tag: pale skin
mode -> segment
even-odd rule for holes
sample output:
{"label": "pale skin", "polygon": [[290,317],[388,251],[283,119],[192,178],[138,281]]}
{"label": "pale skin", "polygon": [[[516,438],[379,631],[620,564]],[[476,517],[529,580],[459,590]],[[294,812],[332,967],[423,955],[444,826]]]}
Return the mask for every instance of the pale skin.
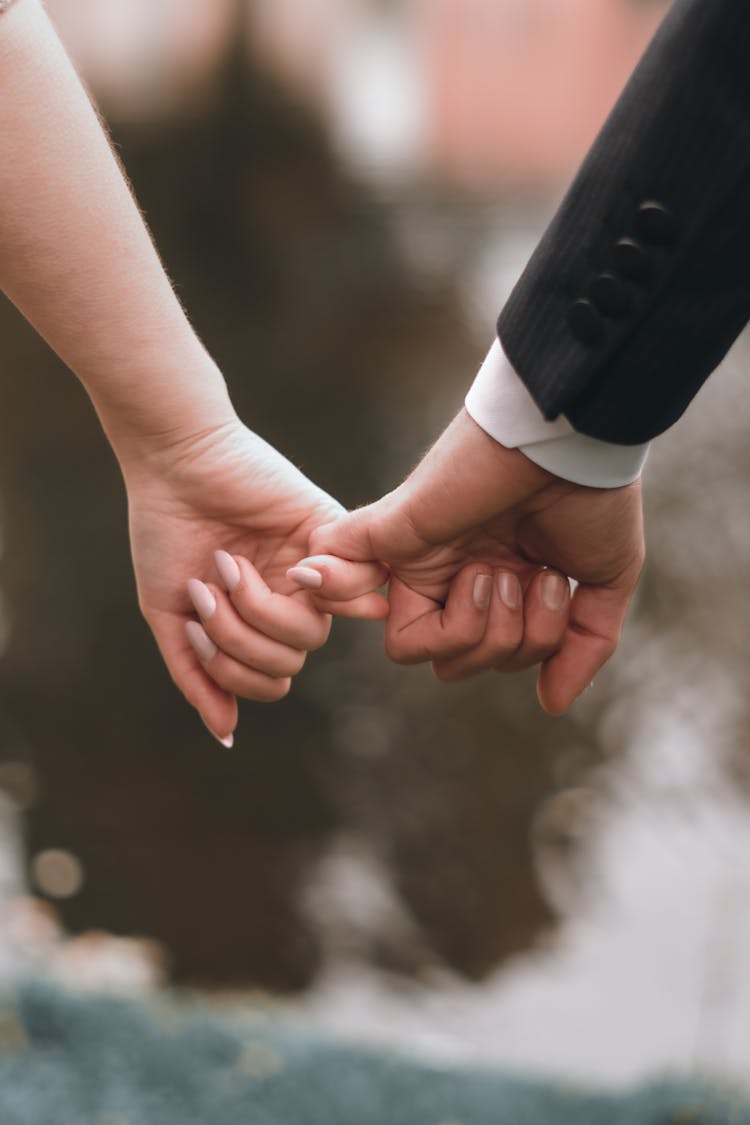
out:
{"label": "pale skin", "polygon": [[[386,650],[393,660],[404,663],[430,661],[440,680],[457,681],[489,668],[508,673],[539,664],[538,693],[541,704],[550,714],[561,715],[584,691],[616,648],[644,558],[640,481],[619,489],[599,490],[566,482],[534,464],[518,450],[507,449],[488,436],[463,409],[405,482],[381,500],[315,532],[310,539],[315,553],[301,565],[320,572],[325,593],[329,553],[351,560],[381,559],[391,567],[390,614],[386,623]],[[568,577],[578,584],[571,596]]]}
{"label": "pale skin", "polygon": [[[540,700],[558,714],[578,695],[614,648],[642,561],[639,487],[602,492],[569,485],[539,469],[516,451],[503,450],[462,413],[402,487],[352,517],[235,417],[222,376],[189,325],[164,271],[98,118],[37,0],[20,0],[0,20],[0,94],[8,111],[0,119],[0,286],[78,376],[89,394],[122,468],[129,504],[133,558],[140,604],[174,680],[217,738],[229,743],[236,723],[236,694],[269,701],[283,697],[307,653],[327,639],[331,611],[378,619],[388,611],[375,589],[386,577],[379,558],[392,568],[386,648],[397,661],[431,660],[440,679],[457,680],[491,666],[508,672],[540,662]],[[572,600],[564,575],[581,582]],[[310,554],[302,572],[292,564]]]}
{"label": "pale skin", "polygon": [[[353,566],[333,563],[325,594],[314,599],[285,575],[289,567],[309,549],[312,529],[341,515],[344,509],[236,418],[222,376],[196,336],[176,298],[95,111],[38,0],[20,0],[0,17],[0,197],[0,287],[83,382],[120,464],[128,496],[132,549],[139,603],[174,681],[217,738],[229,744],[237,721],[236,694],[267,701],[282,698],[309,651],[327,640],[331,611],[378,619],[388,611],[382,596],[373,592],[385,577],[380,565]],[[219,572],[212,558],[221,550]],[[222,651],[212,651],[212,636]]]}

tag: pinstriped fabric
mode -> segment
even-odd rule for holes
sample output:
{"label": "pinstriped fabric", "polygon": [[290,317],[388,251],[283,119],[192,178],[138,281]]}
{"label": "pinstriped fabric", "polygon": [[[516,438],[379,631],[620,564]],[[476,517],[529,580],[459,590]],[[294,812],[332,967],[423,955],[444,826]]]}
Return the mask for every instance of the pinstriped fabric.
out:
{"label": "pinstriped fabric", "polygon": [[[750,3],[746,0],[676,0],[621,96],[498,320],[498,332],[507,355],[548,418],[564,412],[580,431],[601,439],[629,444],[644,442],[674,423],[750,317]],[[613,249],[619,238],[636,235],[636,208],[647,199],[663,201],[678,220],[679,236],[674,246],[646,246],[652,274],[648,282],[629,282],[631,309],[620,319],[604,318],[602,338],[590,347],[579,342],[566,324],[570,303],[585,296],[594,277],[613,268]]]}

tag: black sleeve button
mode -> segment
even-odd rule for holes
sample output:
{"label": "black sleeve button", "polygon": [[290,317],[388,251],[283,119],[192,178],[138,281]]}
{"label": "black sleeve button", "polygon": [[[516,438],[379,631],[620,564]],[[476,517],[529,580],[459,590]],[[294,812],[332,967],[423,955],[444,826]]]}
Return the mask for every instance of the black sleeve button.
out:
{"label": "black sleeve button", "polygon": [[603,273],[594,279],[589,288],[589,297],[601,312],[613,318],[621,317],[628,311],[630,304],[630,295],[626,283],[619,277],[611,273]]}
{"label": "black sleeve button", "polygon": [[638,207],[636,215],[636,229],[639,236],[649,243],[659,245],[671,245],[678,239],[678,224],[673,214],[665,204],[655,200],[646,200]]}
{"label": "black sleeve button", "polygon": [[645,248],[633,238],[625,237],[617,242],[614,249],[614,265],[621,276],[633,281],[646,281],[652,273],[652,264]]}
{"label": "black sleeve button", "polygon": [[603,321],[600,313],[589,299],[580,299],[569,308],[567,316],[568,325],[574,337],[580,342],[588,346],[596,344],[603,334]]}

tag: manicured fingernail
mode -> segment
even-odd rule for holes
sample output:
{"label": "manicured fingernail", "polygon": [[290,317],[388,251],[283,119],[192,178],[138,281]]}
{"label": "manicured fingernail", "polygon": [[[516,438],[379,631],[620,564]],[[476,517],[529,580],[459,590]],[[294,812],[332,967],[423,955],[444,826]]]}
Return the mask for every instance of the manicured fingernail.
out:
{"label": "manicured fingernail", "polygon": [[216,646],[199,623],[194,621],[188,621],[185,626],[187,638],[199,659],[204,662],[209,662],[216,654],[218,650]]}
{"label": "manicured fingernail", "polygon": [[541,580],[541,588],[542,600],[546,608],[551,611],[559,611],[565,603],[569,587],[564,578],[558,574],[552,573],[544,574]]}
{"label": "manicured fingernail", "polygon": [[473,598],[476,608],[481,611],[486,610],[489,604],[492,590],[492,580],[490,574],[478,574],[475,579],[473,589]]}
{"label": "manicured fingernail", "polygon": [[516,610],[520,604],[522,593],[520,583],[516,575],[509,572],[501,572],[498,578],[498,590],[502,601],[509,610]]}
{"label": "manicured fingernail", "polygon": [[230,749],[234,746],[234,734],[232,733],[225,737],[221,737],[206,724],[204,719],[204,724],[211,735],[223,746]]}
{"label": "manicured fingernail", "polygon": [[315,590],[321,588],[323,583],[322,575],[316,570],[309,567],[299,566],[291,567],[287,572],[287,577],[301,586],[307,589]]}
{"label": "manicured fingernail", "polygon": [[222,550],[218,550],[214,554],[215,565],[220,578],[228,592],[232,592],[240,584],[241,578],[241,573],[238,565],[235,559],[227,552]]}
{"label": "manicured fingernail", "polygon": [[210,590],[202,581],[195,579],[190,579],[187,584],[187,591],[196,611],[201,618],[205,620],[209,619],[214,613],[216,609],[216,600]]}

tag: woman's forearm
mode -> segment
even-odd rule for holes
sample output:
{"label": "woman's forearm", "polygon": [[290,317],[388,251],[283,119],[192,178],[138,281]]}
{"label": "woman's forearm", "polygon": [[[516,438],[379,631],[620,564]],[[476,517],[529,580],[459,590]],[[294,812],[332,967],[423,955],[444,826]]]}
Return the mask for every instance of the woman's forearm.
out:
{"label": "woman's forearm", "polygon": [[0,202],[0,287],[83,382],[117,452],[137,453],[154,442],[175,441],[226,422],[232,412],[223,378],[195,335],[173,291],[98,117],[38,0],[18,0],[0,19]]}

